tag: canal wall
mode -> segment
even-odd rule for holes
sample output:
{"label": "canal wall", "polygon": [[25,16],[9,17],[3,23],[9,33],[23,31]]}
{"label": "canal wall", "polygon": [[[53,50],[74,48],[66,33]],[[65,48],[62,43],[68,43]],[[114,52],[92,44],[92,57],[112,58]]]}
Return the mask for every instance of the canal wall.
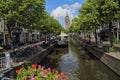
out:
{"label": "canal wall", "polygon": [[77,38],[76,40],[74,35],[73,38],[71,35],[70,37],[72,37],[72,38],[71,39],[74,44],[78,46],[79,46],[79,43]]}
{"label": "canal wall", "polygon": [[75,36],[71,36],[70,34],[70,37],[73,43],[77,46],[81,45],[82,47],[83,43],[82,45],[83,41]]}
{"label": "canal wall", "polygon": [[[120,76],[120,59],[115,57],[109,54],[113,54],[111,53],[105,53],[100,59],[101,61],[114,71]],[[120,54],[118,53],[113,53],[116,54]]]}
{"label": "canal wall", "polygon": [[99,59],[102,58],[103,54],[104,56],[104,51],[102,49],[98,49],[98,48],[91,45],[87,45],[89,44],[85,45],[85,49],[86,49],[95,56]]}
{"label": "canal wall", "polygon": [[39,52],[35,55],[27,60],[28,61],[31,63],[36,63],[36,64],[42,61],[44,57],[45,58],[47,55],[48,54],[54,49],[54,45],[50,45],[50,46],[45,49],[44,49],[40,52]]}
{"label": "canal wall", "polygon": [[106,65],[120,76],[120,57],[118,58],[114,56],[111,55],[114,54],[112,55],[116,54],[120,54],[118,53],[107,53],[101,48],[99,48],[91,44],[89,44],[84,40],[80,39],[78,40],[82,40],[78,42],[80,43],[77,42],[76,37],[72,36],[71,37],[71,38],[73,42],[73,43],[78,45],[78,44],[85,48],[85,50],[89,51],[89,52],[95,56],[97,57],[95,58],[97,58]]}
{"label": "canal wall", "polygon": [[53,44],[49,44],[51,45],[47,47],[48,48],[42,49],[43,50],[39,52],[34,54],[34,55],[29,58],[28,58],[25,60],[21,62],[17,63],[17,65],[13,66],[10,68],[3,71],[0,71],[0,74],[3,74],[8,76],[11,75],[11,71],[13,73],[15,73],[15,70],[19,67],[26,64],[31,63],[29,64],[33,63],[36,64],[41,63],[39,62],[43,60],[43,58],[45,58],[52,50],[53,52],[54,46]]}
{"label": "canal wall", "polygon": [[120,59],[119,59],[115,57],[111,55],[114,54],[112,55],[116,54],[120,54],[118,53],[107,53],[103,51],[103,50],[96,47],[91,46],[93,45],[88,45],[88,43],[85,47],[85,49],[95,56],[102,62],[110,68],[120,76]]}

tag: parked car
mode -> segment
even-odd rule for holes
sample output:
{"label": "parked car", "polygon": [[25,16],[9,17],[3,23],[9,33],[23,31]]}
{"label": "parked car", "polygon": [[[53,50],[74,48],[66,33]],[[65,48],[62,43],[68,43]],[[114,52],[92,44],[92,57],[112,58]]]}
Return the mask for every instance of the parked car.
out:
{"label": "parked car", "polygon": [[4,47],[0,46],[0,51],[4,49]]}

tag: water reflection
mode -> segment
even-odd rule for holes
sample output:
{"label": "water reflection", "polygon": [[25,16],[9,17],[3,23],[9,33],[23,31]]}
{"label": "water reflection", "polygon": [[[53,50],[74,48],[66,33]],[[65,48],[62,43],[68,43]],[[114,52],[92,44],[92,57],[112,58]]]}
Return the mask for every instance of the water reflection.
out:
{"label": "water reflection", "polygon": [[120,77],[115,73],[110,69],[98,60],[89,53],[85,51],[80,47],[76,46],[71,42],[69,43],[69,48],[59,49],[54,49],[56,50],[41,62],[43,63],[39,63],[46,66],[51,67],[54,69],[58,69],[63,72],[65,72],[65,75],[66,73],[69,79],[70,80],[120,80]]}
{"label": "water reflection", "polygon": [[[61,71],[65,72],[69,77],[70,75],[70,78],[72,77],[73,80],[76,76],[74,75],[77,75],[73,72],[77,72],[78,68],[79,70],[79,66],[78,59],[75,57],[76,56],[71,53],[69,53],[67,54],[63,56],[62,55],[62,59],[59,63],[59,66],[61,70]],[[69,79],[69,80],[70,80],[70,79]]]}

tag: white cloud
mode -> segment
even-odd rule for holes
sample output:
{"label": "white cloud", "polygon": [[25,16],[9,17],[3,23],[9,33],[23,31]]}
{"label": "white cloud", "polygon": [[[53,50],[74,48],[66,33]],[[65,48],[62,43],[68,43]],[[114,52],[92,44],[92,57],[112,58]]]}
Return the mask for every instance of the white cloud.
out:
{"label": "white cloud", "polygon": [[81,5],[77,2],[75,3],[72,5],[71,4],[71,8],[75,10],[76,9],[78,9]]}
{"label": "white cloud", "polygon": [[65,18],[67,12],[70,18],[71,19],[76,16],[76,13],[79,8],[80,8],[81,4],[77,2],[71,5],[65,4],[61,6],[59,6],[55,9],[52,11],[51,15],[56,19],[60,20]]}
{"label": "white cloud", "polygon": [[67,11],[69,11],[67,9],[63,8],[60,6],[58,7],[54,10],[52,11],[51,15],[55,17],[53,18],[59,19],[57,18],[61,18],[65,16]]}

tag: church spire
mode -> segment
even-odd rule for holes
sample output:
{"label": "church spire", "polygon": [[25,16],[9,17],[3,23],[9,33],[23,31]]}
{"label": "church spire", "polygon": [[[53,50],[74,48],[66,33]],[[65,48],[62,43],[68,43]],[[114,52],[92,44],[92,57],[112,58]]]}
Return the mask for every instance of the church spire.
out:
{"label": "church spire", "polygon": [[66,11],[65,23],[65,24],[67,30],[70,26],[70,19],[68,13]]}

